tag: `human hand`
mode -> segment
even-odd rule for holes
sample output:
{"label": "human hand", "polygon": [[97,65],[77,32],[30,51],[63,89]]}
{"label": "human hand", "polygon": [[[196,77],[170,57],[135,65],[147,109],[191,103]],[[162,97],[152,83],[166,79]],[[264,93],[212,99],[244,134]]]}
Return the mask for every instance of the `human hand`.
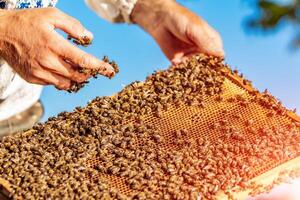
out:
{"label": "human hand", "polygon": [[88,31],[75,19],[54,8],[44,8],[40,9],[29,9],[14,11],[0,11],[0,55],[22,78],[31,83],[46,85],[51,84],[56,86],[57,88],[67,90],[71,85],[71,80],[80,83],[85,81],[89,75],[77,72],[79,68],[92,68],[103,69],[101,75],[110,76],[115,72],[109,64],[97,59],[93,56],[86,53],[73,45],[56,32],[55,29],[61,29],[72,37],[78,40],[85,38],[92,40],[93,34]]}
{"label": "human hand", "polygon": [[183,61],[188,56],[199,53],[203,53],[220,57],[224,56],[222,41],[218,33],[201,18],[192,12],[176,3],[174,0],[157,0],[153,1],[145,0],[139,0],[136,5],[131,15],[132,21],[138,24],[148,32],[151,34],[167,57],[175,64]]}

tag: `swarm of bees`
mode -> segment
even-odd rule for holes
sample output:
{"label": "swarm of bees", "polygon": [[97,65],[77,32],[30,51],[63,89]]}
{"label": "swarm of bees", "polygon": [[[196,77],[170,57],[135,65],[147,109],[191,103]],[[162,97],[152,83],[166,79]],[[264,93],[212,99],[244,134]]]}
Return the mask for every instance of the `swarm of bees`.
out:
{"label": "swarm of bees", "polygon": [[[221,59],[209,56],[199,55],[191,58],[188,62],[173,66],[164,71],[158,71],[150,76],[143,82],[135,82],[129,85],[113,97],[97,97],[85,107],[78,107],[72,112],[64,112],[42,124],[38,124],[28,132],[22,133],[4,138],[0,145],[0,178],[8,181],[11,186],[11,196],[16,199],[133,199],[143,200],[148,199],[215,199],[218,192],[222,191],[232,199],[232,188],[248,189],[254,186],[247,182],[257,174],[253,169],[271,160],[275,163],[294,158],[300,155],[300,132],[297,124],[291,123],[282,127],[269,127],[257,128],[253,119],[242,121],[242,116],[237,113],[231,117],[235,120],[241,120],[241,124],[259,136],[249,142],[245,138],[245,130],[234,126],[226,117],[230,111],[226,110],[222,111],[224,118],[213,123],[210,130],[221,134],[218,139],[212,140],[208,137],[192,138],[190,130],[186,129],[179,129],[166,135],[154,124],[148,123],[147,117],[151,116],[161,120],[168,110],[188,106],[205,110],[205,99],[210,98],[216,103],[221,103],[229,99],[218,98],[224,91],[225,74],[220,69],[226,67]],[[249,101],[238,95],[229,101],[233,104],[238,104],[244,107],[253,102],[270,102],[263,104],[276,111],[278,107],[269,105],[274,100],[261,101],[261,97]],[[121,179],[129,192],[113,184],[106,177],[114,177]],[[201,115],[195,115],[193,123],[201,121]],[[96,163],[89,164],[91,160],[97,159]],[[271,98],[269,95],[262,98]]]}
{"label": "swarm of bees", "polygon": [[[70,39],[74,44],[79,45],[86,47],[89,46],[92,42],[92,40],[86,36],[81,37],[83,38],[78,38],[76,39],[69,35],[68,37],[69,41]],[[89,75],[90,77],[97,78],[97,76],[103,72],[103,70],[102,68],[96,69],[84,68],[78,68],[78,70],[81,74],[82,73]],[[75,93],[77,92],[85,86],[90,81],[85,81],[80,83],[73,81],[72,80],[71,86],[67,91],[70,93]],[[114,69],[114,73],[111,73],[109,77],[110,79],[114,77],[118,72],[119,74],[119,68],[115,61],[110,61],[108,57],[106,56],[104,56],[103,61],[110,64],[113,68]]]}

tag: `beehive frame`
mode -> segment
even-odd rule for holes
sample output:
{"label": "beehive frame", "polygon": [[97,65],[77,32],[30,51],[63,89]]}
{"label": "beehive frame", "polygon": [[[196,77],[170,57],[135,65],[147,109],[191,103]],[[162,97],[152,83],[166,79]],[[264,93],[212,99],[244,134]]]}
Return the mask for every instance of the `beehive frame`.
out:
{"label": "beehive frame", "polygon": [[[172,139],[170,133],[181,128],[188,128],[191,133],[190,137],[195,138],[204,136],[203,133],[208,133],[211,140],[218,138],[218,134],[213,131],[209,131],[212,119],[218,119],[220,115],[219,111],[225,108],[232,112],[240,111],[244,113],[245,116],[257,119],[258,124],[262,125],[266,123],[268,124],[272,123],[285,122],[293,121],[300,122],[300,118],[292,111],[287,111],[285,116],[282,116],[279,122],[275,116],[274,121],[265,119],[265,114],[261,107],[257,104],[253,105],[253,113],[250,109],[242,111],[240,107],[236,105],[229,105],[228,103],[210,104],[210,100],[208,98],[205,110],[199,109],[201,108],[191,106],[189,107],[183,106],[179,108],[174,108],[162,113],[162,118],[158,118],[151,115],[145,117],[145,122],[152,124],[156,124],[160,129],[165,130],[165,136],[168,140]],[[227,99],[237,94],[242,95],[251,96],[255,89],[248,84],[244,84],[244,79],[233,73],[227,68],[222,69],[226,77],[224,84],[225,87],[223,97]],[[286,160],[281,163],[274,163],[263,169],[259,169],[256,177],[252,180],[256,182],[268,184],[278,175],[278,172],[285,168],[291,169],[295,169],[300,167],[299,157],[292,160]],[[111,183],[113,187],[116,187],[126,194],[130,193],[130,189],[125,184],[123,178],[100,174],[101,177],[106,179]],[[9,184],[4,180],[0,180],[0,184],[2,185],[2,193],[7,196],[9,194],[10,188]],[[234,194],[235,198],[240,199],[245,199],[248,194],[248,191]],[[91,167],[100,163],[97,158],[88,162],[87,165]],[[221,191],[217,196],[217,199],[228,199]],[[162,144],[166,149],[174,147]],[[230,122],[234,123],[235,119]],[[31,134],[30,130],[27,134]],[[259,112],[255,109],[261,110]]]}

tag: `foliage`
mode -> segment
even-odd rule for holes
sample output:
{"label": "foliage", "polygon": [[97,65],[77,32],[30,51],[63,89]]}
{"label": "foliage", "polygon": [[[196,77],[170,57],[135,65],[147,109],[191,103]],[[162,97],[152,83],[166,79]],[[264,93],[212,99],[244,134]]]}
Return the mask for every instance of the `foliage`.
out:
{"label": "foliage", "polygon": [[255,0],[255,6],[259,11],[247,21],[247,26],[251,29],[260,29],[264,31],[275,30],[283,27],[287,27],[287,25],[293,25],[296,33],[295,37],[292,41],[292,47],[300,47],[300,0],[293,0],[283,3],[277,1],[271,0]]}

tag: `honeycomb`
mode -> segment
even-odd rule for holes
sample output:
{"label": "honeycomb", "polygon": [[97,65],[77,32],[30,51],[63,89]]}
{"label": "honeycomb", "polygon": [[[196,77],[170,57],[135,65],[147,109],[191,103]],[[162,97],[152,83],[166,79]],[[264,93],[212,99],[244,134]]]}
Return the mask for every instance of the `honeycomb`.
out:
{"label": "honeycomb", "polygon": [[[181,129],[187,129],[189,133],[188,137],[195,140],[204,137],[208,137],[210,141],[214,141],[221,137],[222,133],[210,128],[214,122],[224,119],[224,115],[221,111],[225,109],[228,110],[227,117],[230,123],[247,133],[245,123],[246,119],[251,119],[255,121],[255,126],[257,129],[266,125],[271,126],[285,126],[296,120],[299,121],[292,112],[284,116],[278,116],[271,118],[267,116],[269,111],[256,103],[252,103],[246,107],[240,105],[236,103],[229,103],[227,100],[236,96],[237,95],[241,95],[245,98],[250,98],[252,89],[245,88],[238,76],[228,76],[224,82],[224,91],[221,95],[224,101],[216,103],[215,99],[218,96],[214,96],[204,99],[205,108],[200,108],[196,106],[187,106],[185,105],[178,108],[174,106],[167,111],[163,112],[162,117],[158,118],[152,115],[145,116],[145,122],[156,126],[163,134],[165,141],[172,141],[174,131]],[[133,192],[126,183],[125,178],[106,174],[99,173],[99,177],[103,178],[108,181],[111,186],[119,189],[124,194],[130,196]],[[285,159],[278,162],[278,161],[271,160],[254,169],[253,169],[253,178],[257,177],[292,159]],[[171,142],[162,142],[157,147],[166,151],[177,149]],[[95,158],[88,161],[87,166],[94,167],[102,164],[100,160]],[[260,135],[254,134],[245,135],[247,142],[251,143],[254,140]],[[240,113],[242,117],[240,120],[235,117],[236,113]],[[228,140],[227,143],[235,144],[236,140]],[[294,163],[295,167],[299,167],[300,163]]]}
{"label": "honeycomb", "polygon": [[[287,127],[293,124],[298,125],[299,119],[293,111],[287,111],[281,115],[269,116],[270,110],[253,100],[254,96],[261,95],[255,91],[250,85],[245,83],[245,80],[236,74],[231,72],[231,70],[225,67],[220,70],[224,73],[225,79],[222,86],[222,93],[204,97],[203,102],[204,106],[196,106],[184,104],[179,106],[171,105],[169,109],[162,111],[161,116],[157,117],[154,113],[147,114],[143,116],[144,122],[146,124],[154,126],[159,130],[164,140],[155,147],[163,152],[171,152],[181,151],[180,147],[174,144],[174,132],[181,130],[186,130],[189,134],[183,135],[182,139],[196,141],[205,138],[213,144],[221,140],[225,144],[236,145],[238,141],[234,138],[229,137],[224,139],[224,131],[214,128],[216,124],[225,119],[227,124],[234,127],[243,133],[244,142],[251,145],[262,135],[256,131],[249,131],[249,124],[251,121],[251,129],[259,130],[263,127]],[[100,172],[92,178],[87,174],[85,180],[90,181],[97,179],[106,181],[110,187],[115,188],[124,195],[129,197],[133,195],[137,192],[127,184],[128,178]],[[297,154],[279,159],[271,159],[251,169],[252,173],[250,179],[254,179],[294,159],[299,158],[299,150]],[[85,162],[86,167],[94,169],[105,164],[97,156]],[[11,190],[10,185],[4,180],[0,180],[4,193]],[[240,153],[235,156],[241,157],[242,160],[246,160],[248,156],[247,153]],[[241,97],[247,104],[242,104],[238,101],[231,101],[236,98]],[[215,199],[226,199],[230,197],[220,197],[216,196]],[[130,119],[126,122],[135,122],[135,119]],[[299,167],[300,163],[295,161],[296,167]],[[30,135],[33,131],[28,131],[26,134]],[[138,145],[144,145],[138,141],[137,141]]]}

